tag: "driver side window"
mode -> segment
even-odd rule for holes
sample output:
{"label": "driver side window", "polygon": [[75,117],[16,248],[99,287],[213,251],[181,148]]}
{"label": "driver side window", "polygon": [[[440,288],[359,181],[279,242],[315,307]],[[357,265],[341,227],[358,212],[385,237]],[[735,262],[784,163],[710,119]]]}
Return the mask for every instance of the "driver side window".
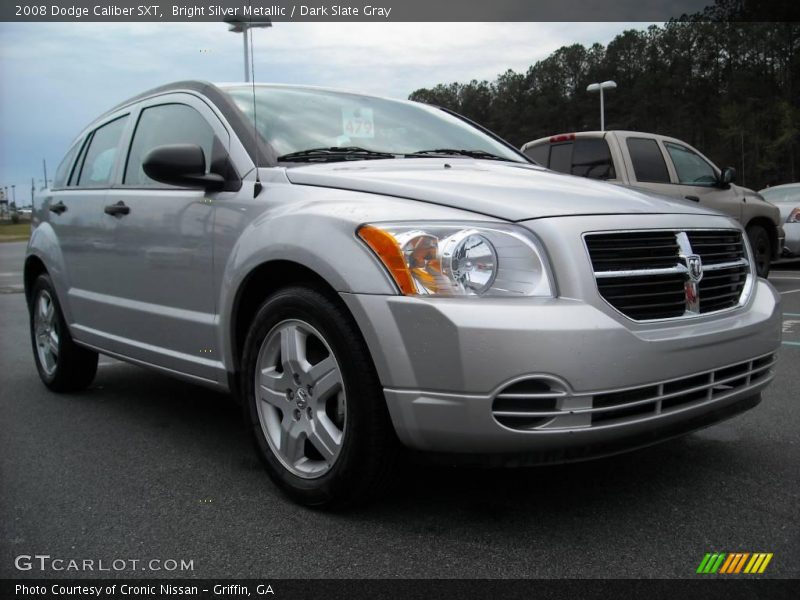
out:
{"label": "driver side window", "polygon": [[158,146],[174,144],[195,144],[201,147],[205,155],[207,173],[210,167],[214,149],[215,136],[212,127],[198,111],[188,105],[180,104],[164,104],[146,108],[142,112],[137,125],[126,166],[124,182],[125,186],[146,187],[164,187],[164,185],[153,180],[144,173],[142,162],[150,151]]}
{"label": "driver side window", "polygon": [[716,184],[718,178],[716,173],[708,162],[687,147],[669,142],[663,142],[673,162],[678,178],[680,184],[711,186]]}

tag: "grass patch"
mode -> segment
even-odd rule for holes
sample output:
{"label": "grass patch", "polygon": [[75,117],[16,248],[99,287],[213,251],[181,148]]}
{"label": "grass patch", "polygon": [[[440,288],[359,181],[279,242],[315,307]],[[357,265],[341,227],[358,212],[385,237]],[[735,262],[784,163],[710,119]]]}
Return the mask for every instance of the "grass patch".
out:
{"label": "grass patch", "polygon": [[31,225],[29,221],[13,224],[7,221],[0,222],[0,242],[11,241],[21,241],[26,240],[30,237],[31,229]]}

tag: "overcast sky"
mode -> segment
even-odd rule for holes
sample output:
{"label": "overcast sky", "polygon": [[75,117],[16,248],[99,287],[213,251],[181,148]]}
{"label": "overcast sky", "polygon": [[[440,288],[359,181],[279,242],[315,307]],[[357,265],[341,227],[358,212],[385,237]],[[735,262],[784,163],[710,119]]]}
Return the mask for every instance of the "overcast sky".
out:
{"label": "overcast sky", "polygon": [[[175,80],[241,81],[243,77],[242,36],[229,32],[223,23],[0,23],[0,187],[15,184],[18,205],[30,202],[30,179],[35,176],[37,189],[43,176],[41,162],[45,157],[50,178],[70,142],[91,120],[115,104],[146,89]],[[520,72],[564,44],[606,42],[625,29],[647,27],[645,23],[277,23],[272,29],[254,31],[256,81],[321,85],[402,98],[417,89],[445,82],[490,79],[510,68]]]}

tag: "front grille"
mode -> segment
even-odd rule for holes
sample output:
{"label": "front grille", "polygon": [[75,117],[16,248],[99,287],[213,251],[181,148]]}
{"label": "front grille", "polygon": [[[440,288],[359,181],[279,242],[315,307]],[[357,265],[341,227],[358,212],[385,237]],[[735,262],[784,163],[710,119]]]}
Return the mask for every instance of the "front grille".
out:
{"label": "front grille", "polygon": [[610,305],[629,318],[639,321],[688,317],[731,309],[739,305],[743,298],[750,274],[750,268],[742,234],[736,230],[704,230],[666,231],[658,230],[587,234],[585,239],[600,294]]}
{"label": "front grille", "polygon": [[[722,400],[730,396],[751,390],[755,393],[774,377],[775,353],[698,374],[623,390],[574,394],[562,387],[531,393],[508,394],[508,387],[496,394],[492,407],[494,418],[508,428],[519,430],[543,430],[598,427],[621,424],[670,413],[713,400]],[[507,403],[510,395],[514,397],[513,405]]]}
{"label": "front grille", "polygon": [[649,268],[660,268],[673,267],[679,259],[679,247],[674,232],[668,231],[638,231],[586,236],[586,241],[590,254],[593,267],[596,272],[631,270]]}

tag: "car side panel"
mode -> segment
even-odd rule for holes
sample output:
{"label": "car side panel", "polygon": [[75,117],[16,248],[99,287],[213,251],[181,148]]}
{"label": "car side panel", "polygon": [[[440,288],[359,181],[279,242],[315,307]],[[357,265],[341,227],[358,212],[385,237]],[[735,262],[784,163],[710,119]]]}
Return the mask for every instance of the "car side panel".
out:
{"label": "car side panel", "polygon": [[[488,221],[492,219],[446,207],[358,192],[290,184],[282,168],[260,169],[262,189],[258,196],[252,198],[253,182],[246,179],[243,189],[251,192],[217,202],[214,239],[215,255],[215,288],[219,295],[219,324],[217,344],[223,351],[223,361],[229,373],[236,369],[231,335],[238,292],[255,269],[272,261],[289,261],[309,269],[321,277],[337,292],[388,295],[396,295],[396,288],[382,264],[356,236],[356,223],[411,219]],[[282,282],[266,282],[278,286]]]}

